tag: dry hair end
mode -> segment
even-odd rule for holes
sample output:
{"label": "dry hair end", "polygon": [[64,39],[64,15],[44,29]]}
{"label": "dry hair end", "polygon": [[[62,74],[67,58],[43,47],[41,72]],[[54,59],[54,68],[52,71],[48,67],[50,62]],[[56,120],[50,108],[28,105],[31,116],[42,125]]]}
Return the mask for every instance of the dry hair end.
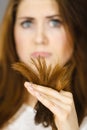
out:
{"label": "dry hair end", "polygon": [[[28,81],[33,83],[35,84],[42,85],[46,87],[49,87],[58,91],[63,90],[67,91],[71,91],[70,85],[71,81],[72,74],[74,67],[74,65],[70,64],[67,65],[63,67],[60,67],[59,64],[56,64],[53,69],[50,64],[48,67],[46,64],[46,63],[45,59],[41,59],[40,57],[38,58],[36,59],[38,60],[31,59],[33,64],[35,67],[37,71],[33,71],[35,70],[30,66],[27,66],[25,63],[21,62],[16,63],[12,65],[12,68],[17,71],[21,73]],[[37,110],[35,117],[35,123],[37,124],[42,123],[44,127],[48,127],[50,125],[52,126],[53,130],[56,130],[57,129],[55,124],[54,121],[54,117],[52,112],[42,104],[38,101],[36,105],[35,106],[36,112]]]}

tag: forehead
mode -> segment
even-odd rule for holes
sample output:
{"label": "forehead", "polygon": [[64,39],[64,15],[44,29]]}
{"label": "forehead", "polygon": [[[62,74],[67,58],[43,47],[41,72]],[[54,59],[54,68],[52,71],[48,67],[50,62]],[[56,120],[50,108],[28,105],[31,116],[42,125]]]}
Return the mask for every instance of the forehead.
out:
{"label": "forehead", "polygon": [[29,14],[34,16],[35,15],[45,15],[46,17],[46,14],[58,13],[59,12],[58,8],[58,4],[57,4],[56,0],[22,0],[18,8],[18,11],[17,15],[29,15]]}

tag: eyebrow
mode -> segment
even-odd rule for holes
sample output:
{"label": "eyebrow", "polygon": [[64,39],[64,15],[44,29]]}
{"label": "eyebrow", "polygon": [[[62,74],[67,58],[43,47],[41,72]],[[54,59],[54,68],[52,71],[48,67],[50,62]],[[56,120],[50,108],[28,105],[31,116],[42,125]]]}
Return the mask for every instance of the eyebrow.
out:
{"label": "eyebrow", "polygon": [[49,19],[51,18],[56,17],[62,17],[58,14],[53,15],[47,16],[45,17]]}
{"label": "eyebrow", "polygon": [[[34,17],[26,16],[20,16],[22,17],[17,17],[17,19],[25,19],[34,20],[35,18]],[[56,17],[61,17],[61,15],[56,14],[54,15],[47,16],[44,18],[50,19]]]}

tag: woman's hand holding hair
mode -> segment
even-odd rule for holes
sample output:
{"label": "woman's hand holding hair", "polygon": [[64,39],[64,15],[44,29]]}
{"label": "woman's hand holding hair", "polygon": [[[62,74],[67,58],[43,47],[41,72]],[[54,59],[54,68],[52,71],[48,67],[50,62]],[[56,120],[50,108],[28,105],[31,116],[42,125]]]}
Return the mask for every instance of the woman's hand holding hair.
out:
{"label": "woman's hand holding hair", "polygon": [[37,111],[36,115],[35,116],[35,122],[39,124],[40,123],[41,123],[45,126],[47,126],[51,125],[53,129],[64,130],[79,130],[78,122],[75,107],[73,97],[71,92],[72,90],[71,82],[73,70],[74,68],[74,64],[71,63],[73,62],[68,63],[66,66],[62,67],[58,64],[56,64],[52,69],[52,66],[50,64],[48,67],[44,59],[39,59],[39,57],[36,61],[32,59],[33,64],[36,69],[36,71],[28,65],[28,66],[23,63],[18,63],[14,64],[13,68],[18,71],[24,76],[28,79],[29,82],[25,82],[25,84],[24,84],[28,91],[30,93],[37,98],[38,102],[36,103],[35,108]]}
{"label": "woman's hand holding hair", "polygon": [[46,87],[34,84],[28,82],[24,82],[26,83],[24,84],[28,91],[30,93],[34,96],[45,106],[54,114],[55,123],[57,128],[59,129],[57,130],[79,130],[78,119],[77,121],[77,116],[74,103],[72,94],[71,92],[67,92],[62,90],[59,92],[51,88]]}

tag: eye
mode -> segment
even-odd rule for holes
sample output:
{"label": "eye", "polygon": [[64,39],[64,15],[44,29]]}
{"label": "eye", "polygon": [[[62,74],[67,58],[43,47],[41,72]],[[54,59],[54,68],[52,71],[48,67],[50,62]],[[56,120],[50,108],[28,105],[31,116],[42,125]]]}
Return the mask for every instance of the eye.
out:
{"label": "eye", "polygon": [[21,23],[21,25],[24,29],[25,28],[30,28],[32,25],[32,21],[28,20],[24,21]]}
{"label": "eye", "polygon": [[52,19],[50,22],[50,26],[53,27],[60,27],[61,23],[62,23],[61,20],[57,19]]}

